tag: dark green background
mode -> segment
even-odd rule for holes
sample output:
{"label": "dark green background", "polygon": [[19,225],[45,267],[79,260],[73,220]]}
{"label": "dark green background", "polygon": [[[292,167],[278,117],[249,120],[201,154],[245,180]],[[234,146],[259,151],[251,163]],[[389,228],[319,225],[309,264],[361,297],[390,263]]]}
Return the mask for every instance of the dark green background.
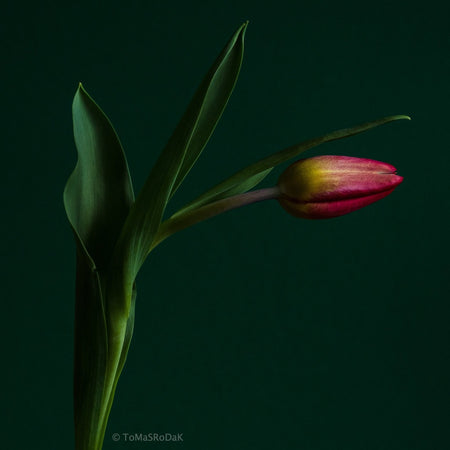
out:
{"label": "dark green background", "polygon": [[[71,132],[71,101],[79,80],[108,114],[125,146],[136,191],[141,187],[157,155],[168,138],[203,75],[235,28],[249,18],[243,69],[231,101],[207,149],[175,199],[174,208],[246,164],[306,138],[391,114],[411,114],[413,122],[399,122],[313,150],[307,154],[341,154],[379,159],[394,164],[406,180],[390,197],[361,211],[330,221],[303,221],[290,218],[274,201],[251,206],[197,226],[169,239],[154,252],[139,275],[136,329],[128,361],[120,382],[105,441],[105,450],[140,448],[214,450],[231,449],[426,450],[450,448],[449,282],[448,277],[449,57],[450,43],[446,2],[314,2],[198,1],[184,2],[34,2],[5,6],[1,16],[2,263],[2,449],[73,449],[71,382],[74,284],[74,244],[62,205],[62,189],[77,159]],[[184,433],[183,444],[114,442],[110,438],[113,433]],[[266,184],[275,183],[279,169]]]}

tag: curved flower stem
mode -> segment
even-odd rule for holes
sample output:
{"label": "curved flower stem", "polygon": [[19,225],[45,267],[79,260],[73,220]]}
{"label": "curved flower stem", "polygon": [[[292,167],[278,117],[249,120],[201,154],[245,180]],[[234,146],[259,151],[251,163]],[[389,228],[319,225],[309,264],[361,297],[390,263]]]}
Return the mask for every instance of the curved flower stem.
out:
{"label": "curved flower stem", "polygon": [[273,187],[261,189],[240,194],[216,201],[179,215],[173,216],[162,223],[149,251],[152,250],[164,240],[171,235],[193,225],[230,210],[254,203],[266,200],[275,199],[280,196],[280,191],[277,185]]}

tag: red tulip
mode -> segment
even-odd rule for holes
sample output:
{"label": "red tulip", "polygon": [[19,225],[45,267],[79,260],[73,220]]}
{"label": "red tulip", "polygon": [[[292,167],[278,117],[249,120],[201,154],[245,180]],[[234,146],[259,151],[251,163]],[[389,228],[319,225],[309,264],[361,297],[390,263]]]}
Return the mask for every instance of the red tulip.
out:
{"label": "red tulip", "polygon": [[297,161],[286,169],[281,176],[278,183],[280,190],[279,202],[284,209],[294,216],[309,219],[323,219],[335,217],[346,214],[366,206],[387,196],[402,182],[403,178],[395,173],[396,169],[392,165],[374,160],[343,156],[318,156]]}

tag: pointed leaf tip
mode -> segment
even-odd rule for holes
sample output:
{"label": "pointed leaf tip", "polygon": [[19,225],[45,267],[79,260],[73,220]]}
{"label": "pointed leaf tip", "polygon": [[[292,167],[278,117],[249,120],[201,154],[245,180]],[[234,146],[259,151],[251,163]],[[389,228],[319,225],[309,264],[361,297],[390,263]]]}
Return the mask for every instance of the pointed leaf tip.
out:
{"label": "pointed leaf tip", "polygon": [[202,81],[175,132],[171,139],[179,139],[180,132],[185,134],[184,139],[188,138],[184,144],[186,148],[185,156],[171,191],[170,196],[174,194],[201,154],[214,130],[226,106],[237,81],[243,59],[245,31],[249,22],[244,22],[233,35],[212,66]]}
{"label": "pointed leaf tip", "polygon": [[244,34],[248,22],[244,22],[232,36],[210,68],[194,95],[184,114],[152,170],[129,215],[121,235],[117,250],[120,259],[126,261],[131,273],[136,275],[147,255],[162,219],[167,203],[178,188],[202,152],[215,128],[224,110],[236,83],[242,63],[244,47]]}
{"label": "pointed leaf tip", "polygon": [[297,156],[301,153],[311,148],[327,142],[352,136],[393,121],[404,119],[411,120],[409,116],[403,115],[394,115],[373,121],[364,123],[356,126],[335,131],[320,137],[311,139],[278,152],[267,157],[241,170],[204,193],[194,200],[186,205],[174,214],[174,217],[189,210],[193,209],[228,196],[232,194],[243,193],[260,183],[272,169],[272,168]]}
{"label": "pointed leaf tip", "polygon": [[74,97],[72,107],[74,135],[78,156],[78,160],[75,168],[67,182],[64,193],[64,202],[68,218],[73,228],[97,267],[107,264],[109,258],[134,198],[128,167],[122,147],[111,123],[105,114],[84,89],[80,83]]}

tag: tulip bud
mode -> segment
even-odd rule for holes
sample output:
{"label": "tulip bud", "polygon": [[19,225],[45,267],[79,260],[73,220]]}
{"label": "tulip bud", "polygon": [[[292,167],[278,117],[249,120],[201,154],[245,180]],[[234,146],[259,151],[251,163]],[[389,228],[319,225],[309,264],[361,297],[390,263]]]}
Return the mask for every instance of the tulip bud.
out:
{"label": "tulip bud", "polygon": [[278,182],[280,193],[279,202],[284,209],[294,216],[309,219],[323,219],[335,217],[349,213],[368,205],[389,195],[402,181],[403,177],[395,174],[396,170],[392,165],[374,160],[343,156],[317,156],[295,162],[282,173]]}

